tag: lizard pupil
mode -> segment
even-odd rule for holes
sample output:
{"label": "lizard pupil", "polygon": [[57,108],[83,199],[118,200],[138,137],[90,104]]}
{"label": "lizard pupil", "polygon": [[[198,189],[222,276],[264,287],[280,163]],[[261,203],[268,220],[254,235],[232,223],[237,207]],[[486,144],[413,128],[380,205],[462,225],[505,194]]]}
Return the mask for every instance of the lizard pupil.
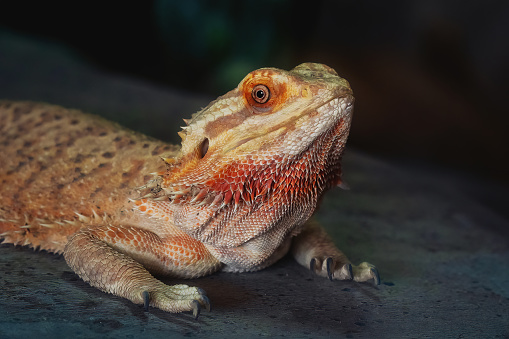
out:
{"label": "lizard pupil", "polygon": [[267,86],[263,85],[258,85],[253,88],[252,92],[252,96],[254,100],[258,103],[263,104],[267,102],[270,98],[270,92]]}

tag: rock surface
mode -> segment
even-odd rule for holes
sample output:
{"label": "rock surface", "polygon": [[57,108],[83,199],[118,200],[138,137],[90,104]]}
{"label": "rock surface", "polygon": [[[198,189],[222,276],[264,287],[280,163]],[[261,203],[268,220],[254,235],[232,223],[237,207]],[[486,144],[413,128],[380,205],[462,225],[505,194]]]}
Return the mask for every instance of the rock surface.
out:
{"label": "rock surface", "polygon": [[[42,337],[71,337],[75,338],[104,337],[239,337],[280,336],[301,338],[336,337],[344,338],[365,337],[481,337],[500,338],[509,337],[509,221],[478,201],[466,188],[472,183],[453,174],[395,165],[352,150],[348,150],[344,160],[344,177],[351,187],[349,191],[334,190],[327,194],[316,216],[353,262],[368,261],[376,265],[383,281],[380,286],[326,280],[316,276],[287,257],[271,267],[257,273],[239,274],[220,273],[187,282],[205,289],[212,303],[212,313],[204,312],[196,322],[190,314],[170,314],[153,309],[149,313],[126,300],[105,294],[81,281],[67,266],[63,257],[9,245],[0,245],[0,338]],[[106,116],[136,130],[174,142],[180,121],[207,103],[207,99],[174,90],[160,88],[96,71],[59,46],[34,41],[0,32],[0,98],[49,102]],[[490,186],[477,181],[476,190],[482,193],[491,190]]]}

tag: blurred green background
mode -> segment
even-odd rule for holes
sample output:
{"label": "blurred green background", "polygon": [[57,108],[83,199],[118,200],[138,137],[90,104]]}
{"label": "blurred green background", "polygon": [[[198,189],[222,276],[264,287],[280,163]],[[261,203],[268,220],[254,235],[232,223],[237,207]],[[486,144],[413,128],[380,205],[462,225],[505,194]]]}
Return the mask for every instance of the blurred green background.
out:
{"label": "blurred green background", "polygon": [[[216,97],[231,89],[251,70],[267,66],[290,69],[302,62],[310,61],[328,64],[351,82],[356,98],[356,109],[349,145],[368,153],[418,166],[436,165],[492,179],[496,183],[508,183],[507,164],[509,153],[509,116],[506,102],[509,70],[509,1],[320,1],[259,0],[255,1],[180,1],[154,0],[124,3],[77,1],[62,3],[20,1],[0,4],[0,29],[63,44],[101,70],[162,85]],[[183,112],[184,117],[192,112]]]}

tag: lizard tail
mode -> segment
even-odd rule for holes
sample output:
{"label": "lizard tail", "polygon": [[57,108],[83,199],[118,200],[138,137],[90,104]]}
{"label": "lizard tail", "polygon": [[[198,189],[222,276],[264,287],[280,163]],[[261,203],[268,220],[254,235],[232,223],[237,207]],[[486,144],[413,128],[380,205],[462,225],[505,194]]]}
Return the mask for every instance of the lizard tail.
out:
{"label": "lizard tail", "polygon": [[5,219],[0,217],[0,239],[2,244],[7,243],[16,245],[27,246],[36,250],[45,250],[54,253],[62,253],[67,242],[68,237],[76,232],[81,228],[81,224],[77,221],[65,222],[48,222],[41,219],[35,219],[28,222],[27,217],[23,218]]}

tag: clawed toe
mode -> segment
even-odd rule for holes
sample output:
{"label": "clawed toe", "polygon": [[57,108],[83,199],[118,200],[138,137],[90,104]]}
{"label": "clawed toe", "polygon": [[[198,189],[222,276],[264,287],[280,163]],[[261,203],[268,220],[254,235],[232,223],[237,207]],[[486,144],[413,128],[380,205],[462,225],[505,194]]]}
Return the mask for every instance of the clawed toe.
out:
{"label": "clawed toe", "polygon": [[339,280],[353,280],[357,282],[364,282],[372,279],[375,285],[380,285],[380,277],[378,271],[374,265],[364,262],[357,266],[355,266],[349,263],[343,264],[337,261],[332,257],[327,257],[323,259],[314,257],[310,260],[309,265],[310,270],[319,275],[326,277],[330,280],[336,279]]}
{"label": "clawed toe", "polygon": [[371,271],[373,276],[374,284],[376,285],[380,285],[380,277],[378,271],[374,266],[372,269],[371,267]]}
{"label": "clawed toe", "polygon": [[360,282],[364,282],[373,279],[373,281],[375,285],[379,285],[380,283],[380,276],[375,266],[366,262],[364,262],[356,266],[353,267],[354,276],[353,276],[355,281]]}
{"label": "clawed toe", "polygon": [[344,280],[352,280],[353,278],[353,269],[351,264],[349,263],[347,264],[346,265],[345,263],[344,268],[347,270],[348,274],[347,278]]}
{"label": "clawed toe", "polygon": [[311,271],[319,275],[327,277],[331,282],[333,279],[342,280],[352,280],[354,275],[353,274],[352,265],[349,263],[341,265],[341,263],[337,261],[332,257],[327,257],[323,259],[315,258],[311,258],[309,265]]}
{"label": "clawed toe", "polygon": [[196,321],[196,318],[197,320],[200,313],[201,309],[201,305],[200,304],[197,300],[193,300],[192,303],[192,309],[193,315]]}
{"label": "clawed toe", "polygon": [[312,258],[310,261],[310,270],[314,273],[316,273],[316,258]]}
{"label": "clawed toe", "polygon": [[199,289],[200,292],[201,296],[201,300],[193,300],[192,303],[192,310],[194,318],[197,319],[200,313],[202,306],[210,313],[211,307],[209,298],[205,295],[201,293],[205,291]]}
{"label": "clawed toe", "polygon": [[326,265],[327,275],[330,281],[334,280],[333,279],[333,273],[332,269],[333,259],[330,257],[329,256],[326,260]]}
{"label": "clawed toe", "polygon": [[148,311],[149,306],[172,312],[191,311],[196,320],[204,308],[209,312],[211,308],[209,299],[203,289],[195,287],[190,287],[186,285],[175,285],[171,286],[165,285],[161,285],[160,287],[153,290],[145,290],[141,292],[141,302],[144,306],[145,311]]}
{"label": "clawed toe", "polygon": [[202,296],[204,303],[205,308],[209,313],[211,309],[211,306],[209,298],[206,296]]}
{"label": "clawed toe", "polygon": [[206,296],[206,292],[202,289],[198,287],[196,287],[196,289],[199,295],[199,297],[196,301],[202,306],[204,306],[207,311],[210,311],[211,309],[210,301],[208,297]]}
{"label": "clawed toe", "polygon": [[150,299],[150,295],[148,291],[143,291],[142,295],[144,304],[144,311],[148,312],[149,310]]}

